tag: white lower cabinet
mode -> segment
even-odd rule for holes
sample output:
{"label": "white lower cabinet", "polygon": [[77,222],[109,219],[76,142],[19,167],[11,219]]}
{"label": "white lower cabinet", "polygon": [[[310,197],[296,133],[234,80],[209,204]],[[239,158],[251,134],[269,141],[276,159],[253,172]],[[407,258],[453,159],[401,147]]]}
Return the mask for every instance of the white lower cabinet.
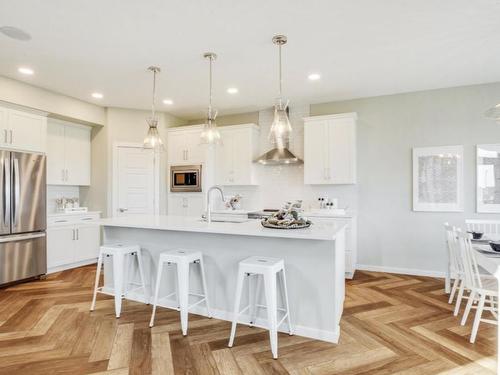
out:
{"label": "white lower cabinet", "polygon": [[92,223],[99,219],[99,213],[91,213],[87,214],[77,214],[50,216],[48,220],[47,237],[47,263],[48,273],[76,267],[95,262],[98,256],[100,243],[100,226],[96,223]]}

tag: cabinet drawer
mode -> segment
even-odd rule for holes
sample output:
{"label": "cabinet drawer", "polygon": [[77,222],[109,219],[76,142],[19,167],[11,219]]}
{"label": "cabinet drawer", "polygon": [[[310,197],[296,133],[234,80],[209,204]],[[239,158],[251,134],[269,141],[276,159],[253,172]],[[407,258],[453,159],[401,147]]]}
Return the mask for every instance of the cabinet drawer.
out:
{"label": "cabinet drawer", "polygon": [[79,214],[77,215],[73,214],[69,215],[65,215],[49,216],[47,219],[47,226],[50,227],[70,225],[86,224],[98,221],[100,216],[98,213],[90,213],[88,214]]}

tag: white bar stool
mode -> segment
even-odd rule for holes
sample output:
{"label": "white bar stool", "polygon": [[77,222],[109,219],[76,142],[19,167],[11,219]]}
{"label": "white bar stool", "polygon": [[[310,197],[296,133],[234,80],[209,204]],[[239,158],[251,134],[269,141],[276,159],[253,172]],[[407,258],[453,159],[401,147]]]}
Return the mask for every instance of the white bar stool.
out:
{"label": "white bar stool", "polygon": [[[268,317],[268,327],[261,327],[269,330],[271,349],[274,359],[278,358],[278,341],[277,332],[280,325],[287,320],[290,335],[294,334],[293,333],[290,316],[284,263],[283,259],[256,256],[252,256],[239,262],[237,279],[235,303],[230,338],[228,346],[233,347],[237,323],[243,323],[238,321],[240,314],[250,309],[250,326],[255,325],[256,315],[257,308],[266,308]],[[241,297],[245,275],[248,279],[249,293],[249,303],[244,309],[240,310]],[[280,291],[286,308],[277,308],[277,288],[278,274],[281,274],[282,280]],[[262,278],[264,282],[266,302],[267,306],[257,304]],[[254,296],[251,290],[251,281],[250,277],[257,277],[257,285]],[[278,323],[277,311],[285,313]]]}
{"label": "white bar stool", "polygon": [[[152,314],[149,327],[153,327],[156,310],[158,302],[158,297],[161,281],[164,265],[176,264],[177,267],[176,290],[163,298],[167,298],[175,294],[177,298],[180,312],[182,333],[185,337],[187,335],[188,325],[188,311],[193,307],[205,301],[208,317],[211,317],[208,298],[202,252],[196,251],[180,249],[170,251],[162,252],[159,257]],[[199,264],[200,268],[203,294],[189,293],[189,282],[190,264]],[[201,299],[189,306],[189,296],[192,295]]]}
{"label": "white bar stool", "polygon": [[[120,243],[116,244],[101,246],[98,259],[93,298],[90,310],[94,312],[97,292],[102,292],[102,287],[98,287],[103,260],[104,256],[108,257],[112,256],[115,309],[116,318],[119,318],[121,313],[122,298],[124,297],[124,293],[130,292],[138,289],[142,289],[147,303],[149,304],[149,292],[145,282],[142,259],[141,249],[139,245],[123,244]],[[135,256],[137,260],[141,283],[139,284],[129,282],[129,275],[131,263],[130,258]],[[128,289],[129,284],[138,285],[138,288]],[[124,289],[124,283],[126,284]]]}

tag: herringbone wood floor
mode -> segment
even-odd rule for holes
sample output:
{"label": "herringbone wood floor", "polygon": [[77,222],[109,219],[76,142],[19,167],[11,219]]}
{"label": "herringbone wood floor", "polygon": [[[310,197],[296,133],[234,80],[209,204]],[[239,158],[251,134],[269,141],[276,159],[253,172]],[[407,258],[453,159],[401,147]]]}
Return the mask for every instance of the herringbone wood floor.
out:
{"label": "herringbone wood floor", "polygon": [[269,349],[267,332],[256,328],[239,327],[235,345],[231,350],[226,347],[230,328],[229,322],[190,315],[189,337],[185,338],[181,335],[177,312],[159,308],[155,328],[149,329],[148,324],[152,307],[126,300],[120,320],[115,319],[112,298],[100,295],[95,313],[88,312],[94,275],[94,265],[50,275],[46,280],[33,282],[0,290],[0,374],[258,374],[493,374],[496,363],[496,328],[482,323],[475,345],[469,344],[470,320],[468,326],[460,327],[458,318],[453,317],[443,290],[443,281],[431,278],[367,272],[357,272],[354,280],[347,282],[345,308],[341,326],[341,340],[338,345],[282,334],[279,339],[280,359],[272,361]]}

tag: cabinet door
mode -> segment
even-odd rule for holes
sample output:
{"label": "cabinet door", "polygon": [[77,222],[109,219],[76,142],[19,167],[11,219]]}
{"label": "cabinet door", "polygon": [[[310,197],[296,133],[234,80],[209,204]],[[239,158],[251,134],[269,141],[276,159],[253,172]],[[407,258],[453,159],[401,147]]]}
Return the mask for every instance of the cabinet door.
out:
{"label": "cabinet door", "polygon": [[188,196],[187,213],[186,211],[187,216],[201,218],[201,216],[204,212],[204,197],[201,195],[193,195],[189,197]]}
{"label": "cabinet door", "polygon": [[66,178],[66,184],[71,185],[90,185],[91,146],[90,135],[90,128],[81,126],[65,126],[65,156]]}
{"label": "cabinet door", "polygon": [[355,146],[355,125],[352,119],[340,119],[335,120],[328,124],[328,144],[329,146],[327,151],[328,167],[327,179],[329,184],[351,184],[355,183],[355,156],[356,151]]}
{"label": "cabinet door", "polygon": [[7,113],[7,109],[3,108],[0,107],[0,147],[8,147],[8,132]]}
{"label": "cabinet door", "polygon": [[56,267],[74,262],[74,255],[76,243],[75,238],[75,228],[70,226],[65,227],[53,228],[47,228],[47,268]]}
{"label": "cabinet door", "polygon": [[21,150],[40,152],[45,152],[46,130],[47,118],[32,114],[14,110],[8,110],[8,117],[9,137],[10,147]]}
{"label": "cabinet door", "polygon": [[304,128],[304,184],[325,184],[329,183],[327,179],[326,147],[328,143],[326,125],[325,121],[313,121],[315,122],[305,123]]}
{"label": "cabinet door", "polygon": [[186,134],[185,140],[186,144],[186,160],[191,163],[198,164],[205,160],[205,155],[206,145],[200,144],[200,138],[201,132],[197,131],[191,131]]}
{"label": "cabinet door", "polygon": [[60,185],[65,184],[65,162],[64,131],[65,125],[49,121],[47,125],[47,184]]}
{"label": "cabinet door", "polygon": [[233,156],[233,136],[234,132],[230,131],[221,131],[221,136],[223,139],[223,143],[216,146],[215,153],[215,176],[216,184],[221,185],[231,185],[234,179]]}
{"label": "cabinet door", "polygon": [[186,148],[187,150],[187,142],[186,138],[185,133],[181,132],[170,132],[168,135],[167,147],[168,159],[168,164],[181,164],[187,162]]}
{"label": "cabinet door", "polygon": [[75,262],[93,259],[97,258],[99,254],[100,238],[100,227],[95,224],[91,224],[87,225],[81,225],[76,227],[77,232],[76,237]]}

